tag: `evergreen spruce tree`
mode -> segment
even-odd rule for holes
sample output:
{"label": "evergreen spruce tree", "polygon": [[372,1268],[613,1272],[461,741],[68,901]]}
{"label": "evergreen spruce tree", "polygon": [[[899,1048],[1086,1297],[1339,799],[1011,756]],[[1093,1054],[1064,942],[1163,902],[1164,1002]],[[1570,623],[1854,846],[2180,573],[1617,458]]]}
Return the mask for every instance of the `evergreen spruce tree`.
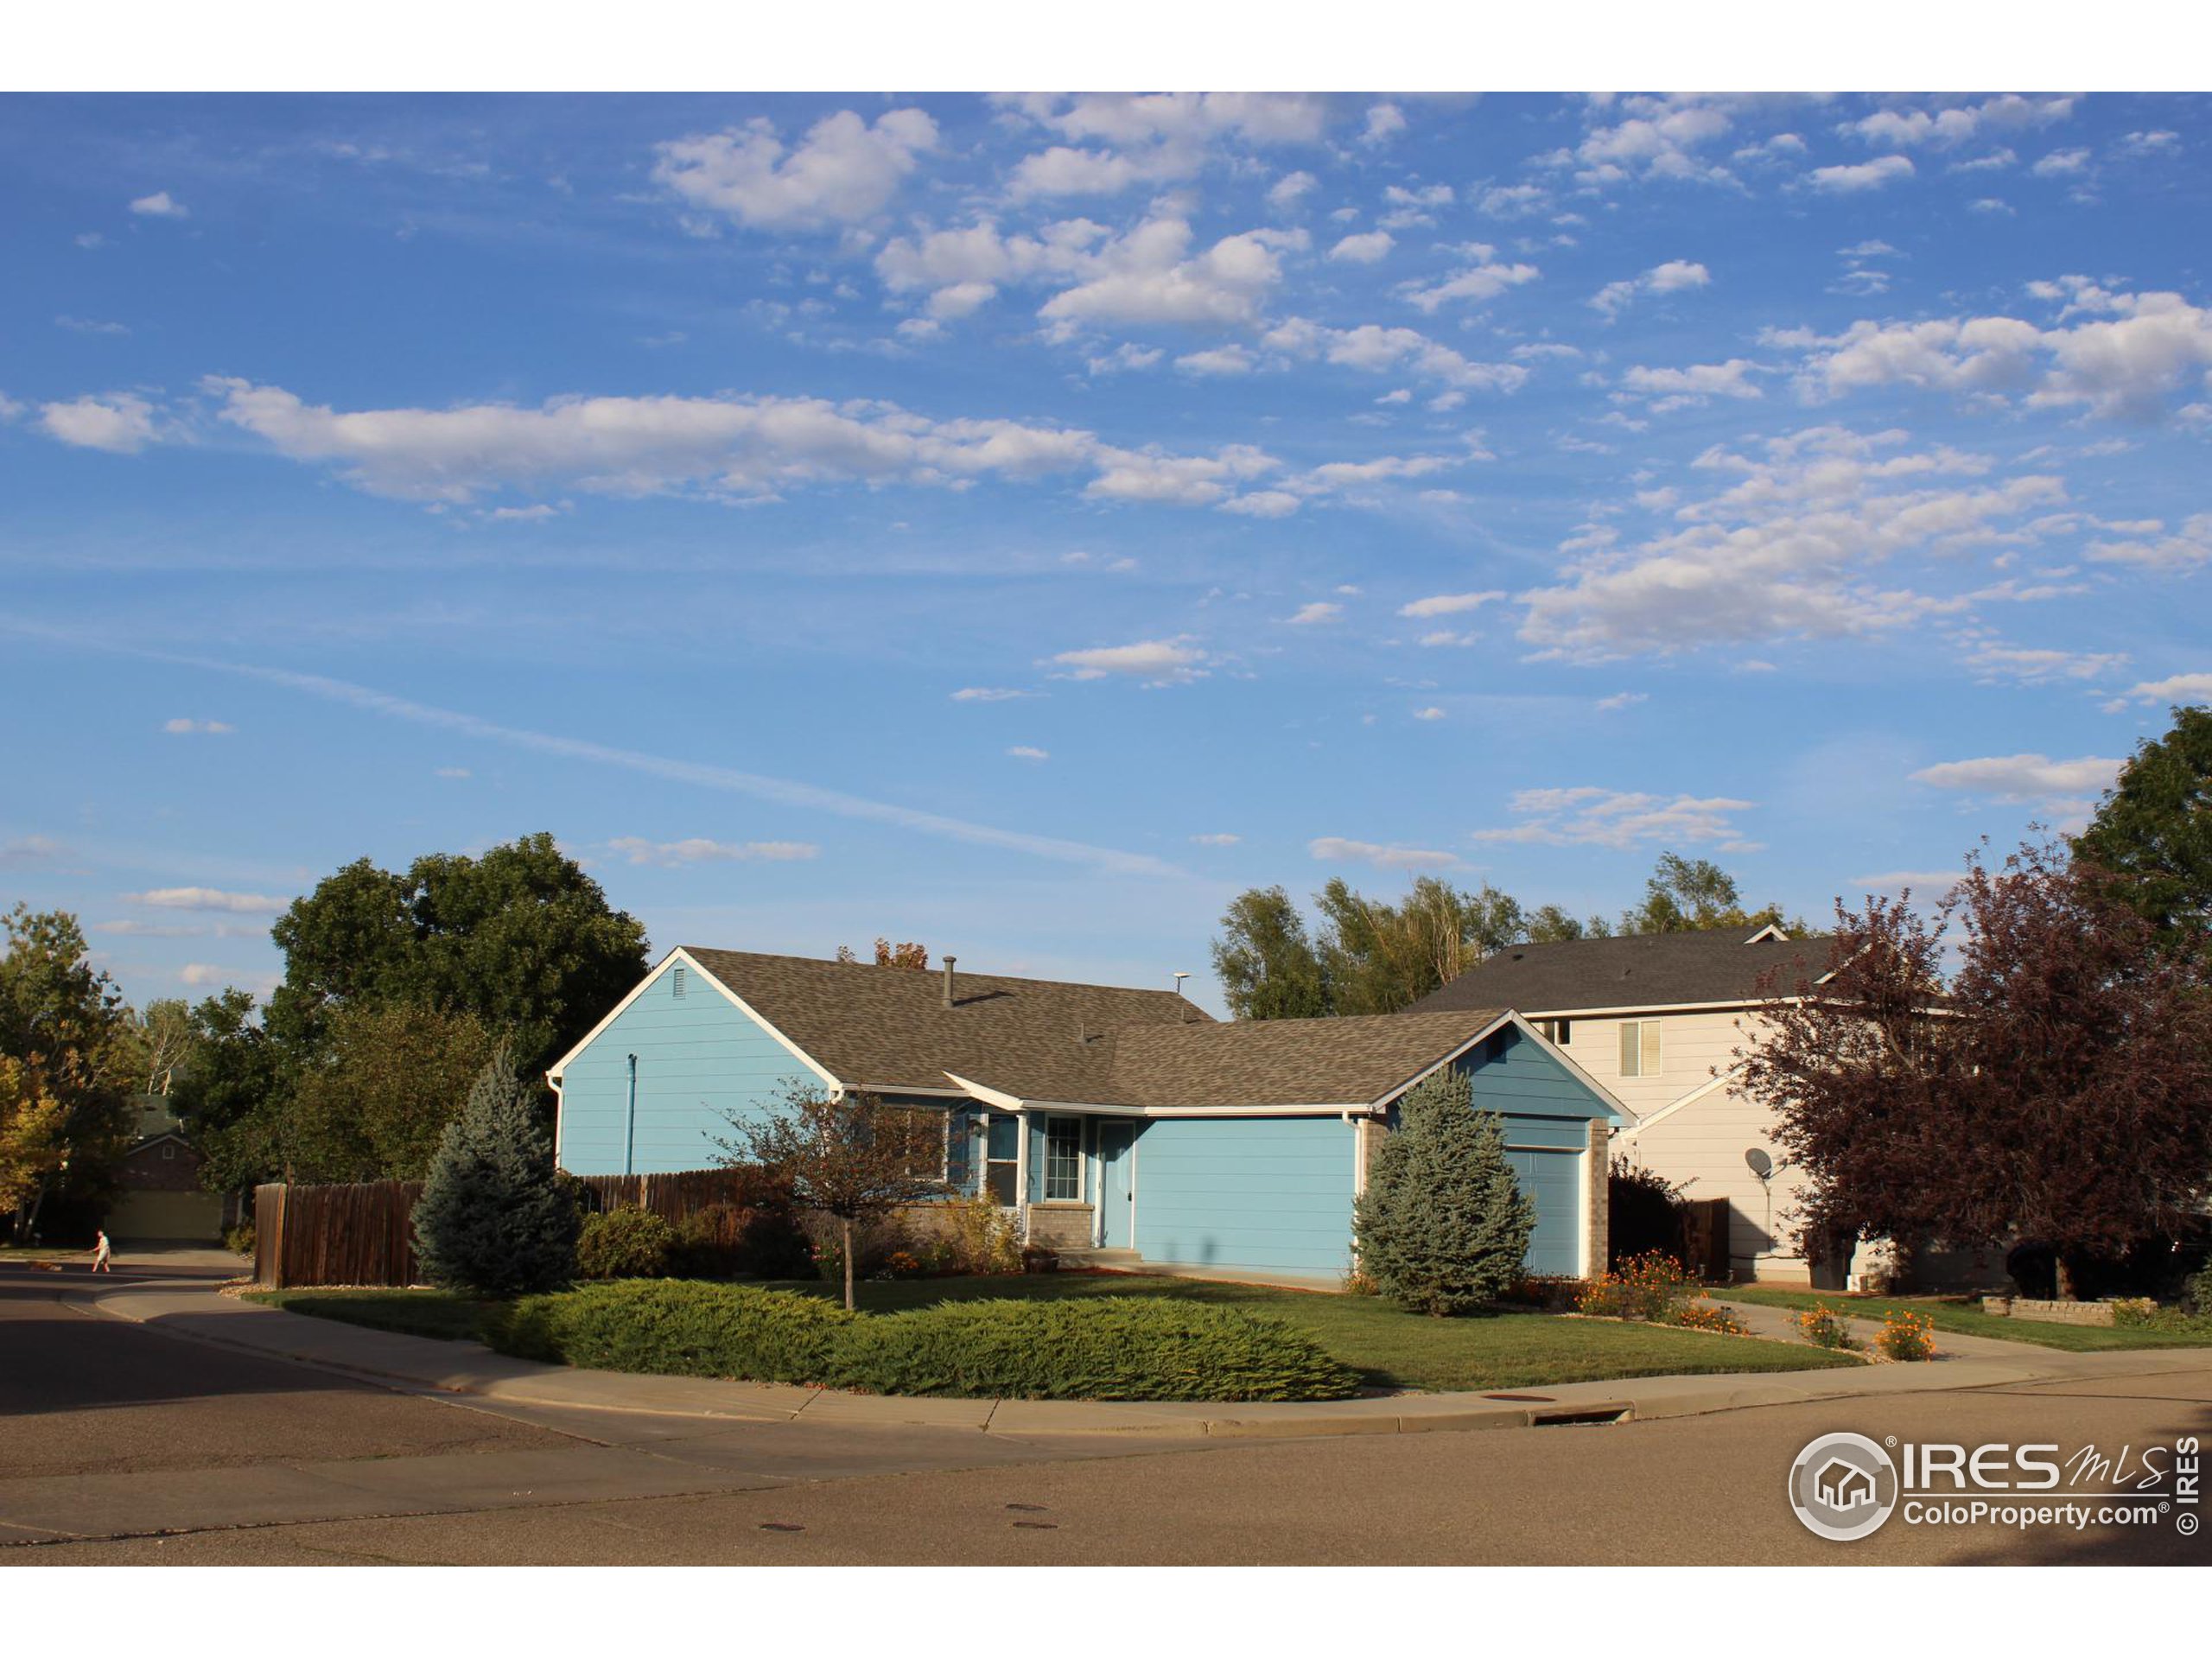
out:
{"label": "evergreen spruce tree", "polygon": [[417,1250],[426,1277],[441,1287],[486,1296],[520,1295],[559,1288],[572,1280],[580,1217],[570,1196],[556,1180],[550,1144],[536,1122],[528,1092],[516,1075],[511,1054],[504,1046],[478,1074],[460,1116],[446,1128],[412,1217]]}
{"label": "evergreen spruce tree", "polygon": [[1414,1087],[1401,1103],[1399,1128],[1386,1138],[1370,1166],[1368,1185],[1354,1208],[1354,1230],[1360,1267],[1384,1295],[1410,1311],[1441,1316],[1471,1311],[1502,1296],[1521,1273],[1535,1220],[1534,1205],[1520,1191],[1504,1154],[1502,1121],[1494,1114],[1474,1110],[1469,1078],[1455,1068],[1445,1068]]}

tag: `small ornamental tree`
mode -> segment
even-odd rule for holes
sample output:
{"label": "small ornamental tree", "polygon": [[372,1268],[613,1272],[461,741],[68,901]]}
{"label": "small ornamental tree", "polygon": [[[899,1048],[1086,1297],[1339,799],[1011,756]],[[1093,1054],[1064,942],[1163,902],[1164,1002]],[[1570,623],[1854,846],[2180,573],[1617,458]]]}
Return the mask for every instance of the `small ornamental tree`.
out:
{"label": "small ornamental tree", "polygon": [[1359,1266],[1382,1294],[1410,1311],[1440,1316],[1466,1313],[1501,1297],[1521,1274],[1535,1221],[1534,1205],[1520,1190],[1504,1154],[1502,1123],[1495,1114],[1474,1110],[1470,1080],[1455,1068],[1445,1068],[1414,1086],[1400,1104],[1400,1127],[1385,1139],[1370,1165],[1367,1187],[1354,1205],[1354,1231]]}
{"label": "small ornamental tree", "polygon": [[786,1184],[797,1205],[837,1221],[841,1231],[844,1306],[855,1306],[855,1226],[919,1198],[950,1190],[942,1178],[947,1122],[944,1112],[889,1107],[872,1094],[858,1093],[829,1100],[797,1082],[787,1086],[785,1099],[761,1118],[728,1116],[734,1136],[718,1141],[726,1164],[758,1166]]}
{"label": "small ornamental tree", "polygon": [[574,1277],[580,1216],[573,1199],[557,1181],[550,1147],[535,1119],[529,1092],[515,1074],[511,1053],[503,1047],[477,1076],[459,1117],[446,1128],[411,1219],[424,1274],[436,1285],[480,1295],[503,1297],[540,1293],[564,1286]]}

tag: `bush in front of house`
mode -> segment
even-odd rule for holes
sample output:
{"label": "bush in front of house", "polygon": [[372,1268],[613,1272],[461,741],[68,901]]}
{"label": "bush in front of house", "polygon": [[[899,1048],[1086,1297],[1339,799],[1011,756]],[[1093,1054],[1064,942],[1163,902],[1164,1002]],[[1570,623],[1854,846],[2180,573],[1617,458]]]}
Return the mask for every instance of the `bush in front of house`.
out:
{"label": "bush in front of house", "polygon": [[1616,1263],[1645,1253],[1673,1251],[1680,1247],[1684,1207],[1678,1186],[1648,1167],[1617,1154],[1611,1160],[1608,1190],[1608,1235],[1610,1259]]}
{"label": "bush in front of house", "polygon": [[486,1296],[524,1295],[548,1291],[572,1279],[580,1217],[569,1192],[557,1181],[550,1143],[537,1122],[530,1092],[516,1075],[510,1052],[503,1047],[476,1077],[461,1114],[444,1131],[411,1217],[417,1251],[426,1278],[442,1287]]}
{"label": "bush in front of house", "polygon": [[619,1371],[801,1383],[819,1381],[830,1368],[837,1338],[860,1317],[817,1296],[748,1287],[688,1281],[626,1280],[582,1286],[572,1291],[524,1298],[486,1318],[486,1339],[496,1351],[518,1357]]}
{"label": "bush in front of house", "polygon": [[1536,1219],[1534,1206],[1521,1191],[1504,1154],[1502,1121],[1494,1114],[1474,1110],[1470,1080],[1458,1069],[1446,1066],[1408,1091],[1400,1106],[1400,1126],[1382,1142],[1353,1212],[1358,1266],[1373,1278],[1382,1294],[1410,1311],[1439,1316],[1471,1313],[1497,1300],[1519,1279]]}
{"label": "bush in front of house", "polygon": [[1359,1385],[1357,1373],[1332,1358],[1309,1337],[1281,1321],[1231,1308],[1152,1297],[1103,1297],[1052,1300],[987,1300],[940,1304],[906,1313],[867,1318],[841,1330],[827,1383],[889,1395],[1029,1399],[1300,1401],[1349,1397]]}
{"label": "bush in front of house", "polygon": [[1936,1350],[1932,1338],[1933,1322],[1930,1316],[1906,1310],[1897,1310],[1887,1313],[1881,1330],[1874,1339],[1877,1349],[1891,1360],[1903,1362],[1923,1362],[1934,1358]]}
{"label": "bush in front of house", "polygon": [[638,1206],[626,1205],[585,1217],[576,1246],[576,1275],[582,1279],[596,1281],[665,1276],[678,1243],[677,1230],[661,1216]]}

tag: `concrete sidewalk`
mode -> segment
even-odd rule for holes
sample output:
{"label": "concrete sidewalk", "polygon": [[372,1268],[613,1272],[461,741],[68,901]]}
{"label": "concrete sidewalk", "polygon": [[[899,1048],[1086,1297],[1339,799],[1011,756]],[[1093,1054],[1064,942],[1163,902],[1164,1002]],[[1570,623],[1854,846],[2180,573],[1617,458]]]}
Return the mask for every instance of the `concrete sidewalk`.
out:
{"label": "concrete sidewalk", "polygon": [[[476,1343],[406,1336],[292,1313],[218,1294],[203,1281],[88,1286],[67,1297],[89,1313],[134,1321],[168,1336],[212,1343],[415,1391],[469,1397],[499,1405],[754,1422],[958,1427],[1004,1435],[1089,1434],[1230,1438],[1385,1434],[1682,1417],[1763,1406],[2201,1370],[2209,1356],[2188,1349],[2080,1354],[1964,1337],[1946,1339],[1936,1360],[1924,1364],[1873,1364],[1801,1372],[1660,1376],[1565,1384],[1501,1393],[1396,1393],[1338,1402],[1284,1403],[1056,1402],[891,1397],[768,1384],[587,1370],[505,1357]],[[1758,1335],[1779,1335],[1786,1316],[1771,1308],[1737,1307]]]}

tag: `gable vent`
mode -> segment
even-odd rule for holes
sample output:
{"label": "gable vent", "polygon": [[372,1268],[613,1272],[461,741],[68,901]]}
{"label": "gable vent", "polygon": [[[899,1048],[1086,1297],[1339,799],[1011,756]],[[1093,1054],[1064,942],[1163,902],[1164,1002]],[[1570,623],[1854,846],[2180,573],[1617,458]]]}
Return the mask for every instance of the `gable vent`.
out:
{"label": "gable vent", "polygon": [[680,1000],[685,996],[687,988],[685,966],[679,963],[673,968],[671,976],[673,997]]}

